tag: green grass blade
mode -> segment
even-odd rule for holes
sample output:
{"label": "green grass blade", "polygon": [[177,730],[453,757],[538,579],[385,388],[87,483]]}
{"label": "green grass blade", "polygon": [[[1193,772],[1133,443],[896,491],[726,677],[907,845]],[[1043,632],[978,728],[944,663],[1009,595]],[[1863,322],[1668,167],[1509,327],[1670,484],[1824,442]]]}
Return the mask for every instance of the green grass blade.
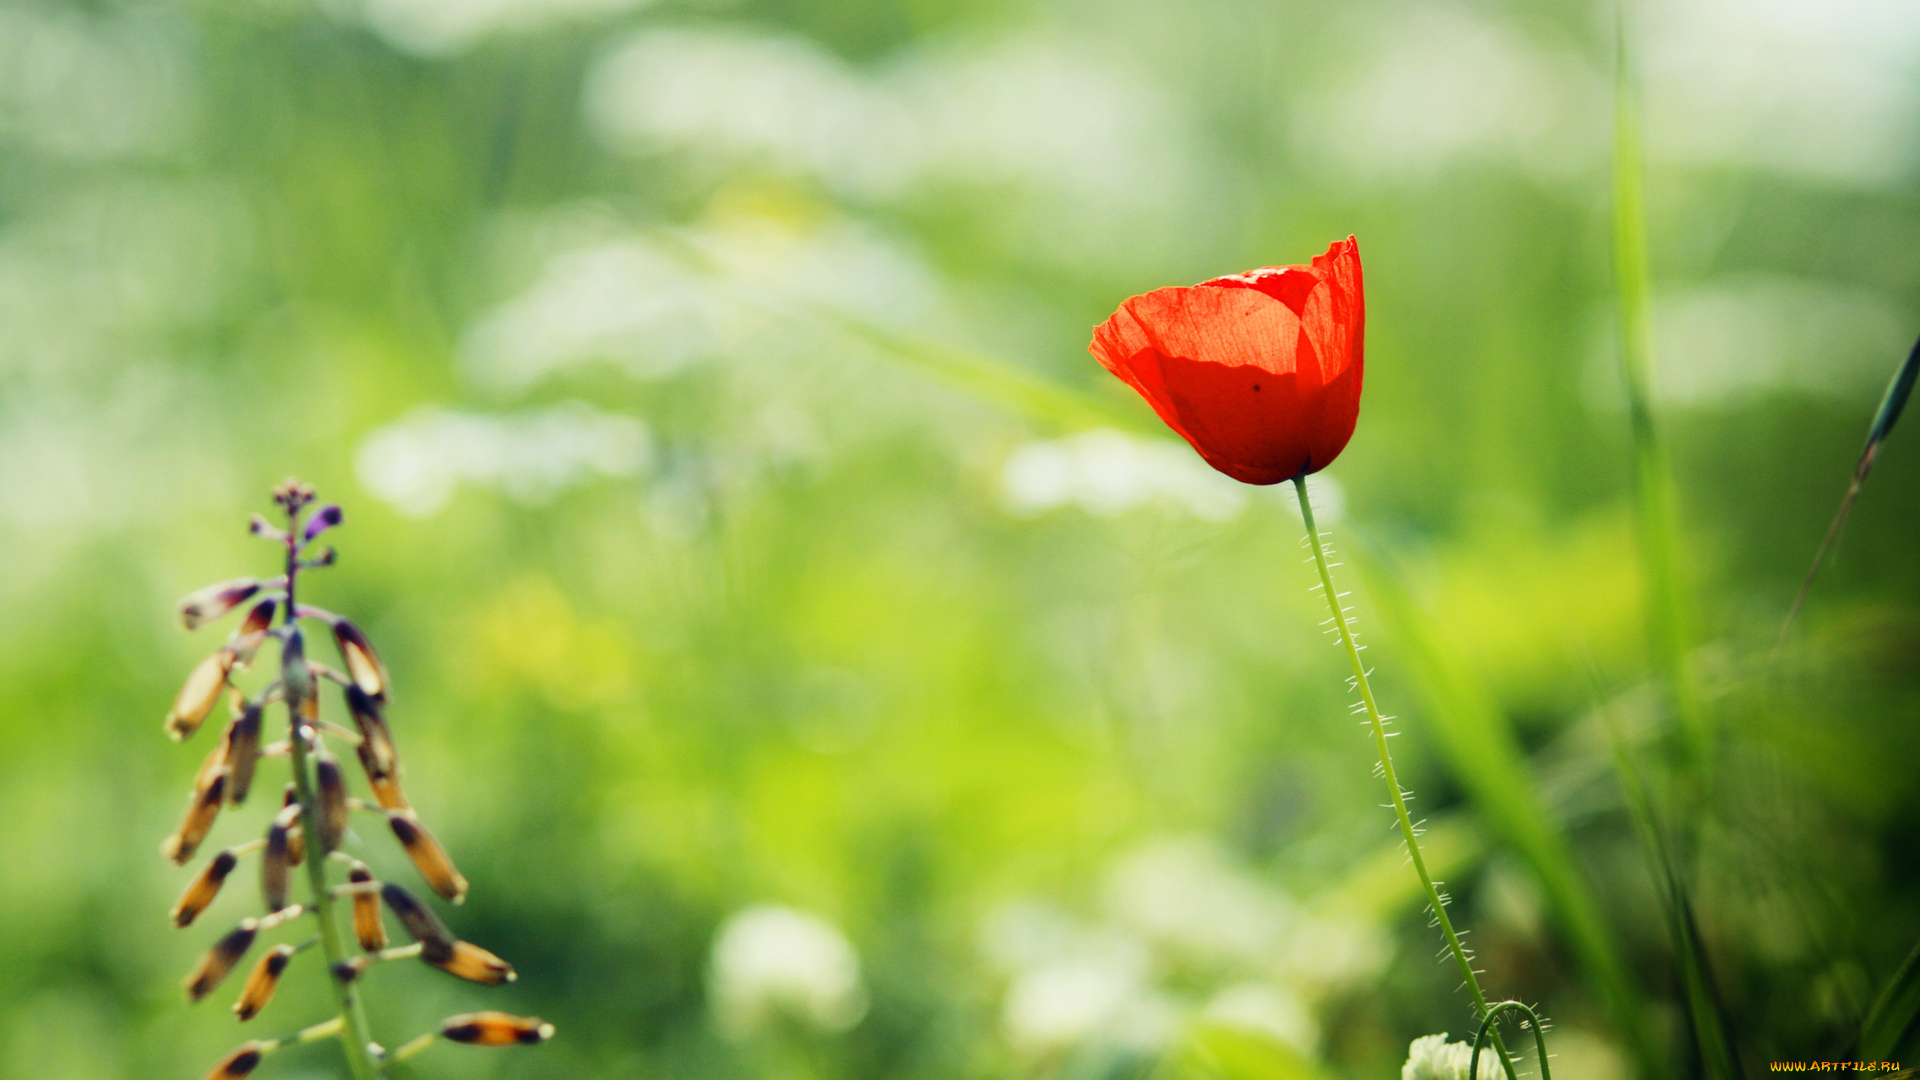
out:
{"label": "green grass blade", "polygon": [[1885,1061],[1901,1048],[1920,1020],[1920,944],[1916,944],[1875,1002],[1862,1026],[1857,1060]]}
{"label": "green grass blade", "polygon": [[1666,1072],[1646,1020],[1643,999],[1628,972],[1614,934],[1602,916],[1599,903],[1578,870],[1568,844],[1536,790],[1519,741],[1489,692],[1450,648],[1443,633],[1380,559],[1355,560],[1369,588],[1370,597],[1396,643],[1405,649],[1396,655],[1410,663],[1428,707],[1424,716],[1448,762],[1489,827],[1526,860],[1538,878],[1556,926],[1600,994],[1642,1077],[1653,1078]]}
{"label": "green grass blade", "polygon": [[1688,892],[1676,872],[1664,834],[1659,827],[1647,789],[1632,761],[1631,752],[1603,704],[1601,709],[1617,776],[1625,795],[1629,813],[1659,890],[1703,1073],[1710,1080],[1736,1080],[1743,1075],[1736,1047],[1728,1034],[1727,1014],[1701,940]]}
{"label": "green grass blade", "polygon": [[1867,440],[1839,508],[1815,554],[1811,566],[1800,587],[1785,619],[1775,646],[1776,653],[1787,637],[1796,616],[1807,596],[1815,578],[1842,531],[1867,476],[1876,461],[1882,444],[1897,421],[1920,373],[1920,342],[1918,340],[1906,360],[1894,373],[1870,426]]}
{"label": "green grass blade", "polygon": [[1713,739],[1710,718],[1695,688],[1688,658],[1694,635],[1681,562],[1675,482],[1653,412],[1650,288],[1644,207],[1641,188],[1640,129],[1629,69],[1625,13],[1619,12],[1615,75],[1615,112],[1612,191],[1615,265],[1621,337],[1620,354],[1635,456],[1637,511],[1643,569],[1648,588],[1650,635],[1690,758],[1702,773],[1710,763]]}

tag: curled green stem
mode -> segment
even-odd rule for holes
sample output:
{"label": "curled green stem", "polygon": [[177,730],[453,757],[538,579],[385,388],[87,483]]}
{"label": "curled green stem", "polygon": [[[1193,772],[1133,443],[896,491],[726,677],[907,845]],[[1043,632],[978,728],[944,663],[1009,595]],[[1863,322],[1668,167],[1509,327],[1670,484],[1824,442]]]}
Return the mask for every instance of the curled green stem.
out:
{"label": "curled green stem", "polygon": [[1490,1034],[1497,1040],[1498,1034],[1493,1025],[1501,1013],[1511,1011],[1523,1012],[1527,1017],[1536,1041],[1536,1052],[1541,1080],[1551,1080],[1548,1058],[1541,1020],[1532,1008],[1516,1000],[1509,1000],[1493,1005],[1482,1020],[1475,1038],[1468,1076],[1468,1080],[1477,1080],[1477,1065],[1482,1048]]}

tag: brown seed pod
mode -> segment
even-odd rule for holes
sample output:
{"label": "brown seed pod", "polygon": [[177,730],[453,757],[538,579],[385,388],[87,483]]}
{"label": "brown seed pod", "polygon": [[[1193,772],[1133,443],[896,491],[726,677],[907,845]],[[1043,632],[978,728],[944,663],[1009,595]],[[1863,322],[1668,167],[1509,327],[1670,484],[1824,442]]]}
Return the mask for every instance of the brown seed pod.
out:
{"label": "brown seed pod", "polygon": [[215,1065],[203,1080],[237,1080],[250,1075],[258,1066],[266,1051],[265,1044],[258,1041],[250,1041],[237,1048]]}
{"label": "brown seed pod", "polygon": [[450,955],[440,960],[422,953],[423,959],[457,977],[486,985],[497,985],[516,980],[517,974],[511,965],[491,952],[466,941],[456,941]]}
{"label": "brown seed pod", "polygon": [[451,959],[458,941],[436,914],[401,887],[387,882],[380,890],[381,896],[411,937],[422,945],[422,957],[432,962]]}
{"label": "brown seed pod", "polygon": [[233,653],[224,648],[202,660],[192,671],[183,685],[165,721],[165,731],[173,741],[183,741],[195,732],[218,701],[234,659]]}
{"label": "brown seed pod", "polygon": [[[368,952],[376,952],[386,947],[388,939],[380,912],[380,900],[370,887],[353,892],[352,900],[352,917],[355,934],[361,948]],[[349,878],[354,884],[370,885],[374,879],[365,865],[356,865],[350,869]]]}
{"label": "brown seed pod", "polygon": [[357,685],[350,684],[344,688],[345,699],[363,741],[362,762],[370,778],[391,776],[397,778],[399,771],[397,751],[378,702],[369,696]]}
{"label": "brown seed pod", "polygon": [[266,837],[266,845],[261,858],[261,877],[262,895],[267,911],[271,914],[287,906],[291,864],[290,839],[290,822],[299,815],[298,804],[284,809],[273,819]]}
{"label": "brown seed pod", "polygon": [[439,894],[457,904],[463,902],[469,884],[454,866],[444,849],[411,811],[389,811],[387,816],[393,832],[428,884]]}
{"label": "brown seed pod", "polygon": [[228,773],[222,764],[195,793],[193,800],[178,832],[163,841],[162,852],[177,865],[184,865],[193,855],[210,830],[219,812],[224,798]]}
{"label": "brown seed pod", "polygon": [[282,944],[269,951],[254,968],[240,996],[232,1008],[242,1022],[250,1020],[268,1004],[276,991],[282,974],[296,951],[295,946]]}
{"label": "brown seed pod", "polygon": [[335,640],[353,683],[368,697],[377,702],[383,702],[388,698],[389,680],[386,669],[362,631],[348,619],[338,618],[332,625]]}
{"label": "brown seed pod", "polygon": [[194,630],[204,623],[222,616],[257,593],[263,584],[256,578],[244,577],[210,585],[184,597],[180,602],[179,611],[183,625],[188,630]]}
{"label": "brown seed pod", "polygon": [[365,740],[355,748],[376,801],[384,810],[405,811],[410,809],[399,782],[399,771],[397,767],[392,773],[381,774],[376,763],[372,758],[369,744]]}
{"label": "brown seed pod", "polygon": [[452,1041],[473,1045],[492,1046],[516,1044],[536,1044],[551,1038],[554,1033],[554,1026],[537,1018],[524,1018],[496,1011],[483,1011],[449,1017],[443,1024],[441,1036]]}
{"label": "brown seed pod", "polygon": [[205,954],[183,983],[190,1001],[198,1001],[217,988],[250,948],[258,932],[258,921],[248,917],[242,920],[236,928],[223,937]]}
{"label": "brown seed pod", "polygon": [[228,785],[228,798],[233,805],[241,805],[249,791],[260,754],[260,731],[262,711],[260,705],[247,703],[229,725],[224,744],[225,757],[231,769]]}
{"label": "brown seed pod", "polygon": [[330,852],[338,847],[347,828],[348,812],[346,785],[337,759],[323,748],[316,755],[316,763],[318,828],[321,852]]}
{"label": "brown seed pod", "polygon": [[237,863],[237,856],[231,848],[216,855],[186,889],[170,914],[176,927],[183,928],[191,924],[217,896],[226,878]]}

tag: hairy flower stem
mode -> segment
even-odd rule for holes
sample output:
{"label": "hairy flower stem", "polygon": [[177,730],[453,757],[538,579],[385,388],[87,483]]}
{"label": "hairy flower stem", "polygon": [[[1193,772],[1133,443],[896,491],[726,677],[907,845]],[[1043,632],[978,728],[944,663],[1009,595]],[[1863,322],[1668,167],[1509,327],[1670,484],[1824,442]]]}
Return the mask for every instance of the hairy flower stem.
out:
{"label": "hairy flower stem", "polygon": [[[1389,749],[1388,735],[1346,613],[1333,583],[1326,551],[1314,520],[1304,473],[1293,480],[1321,584],[1332,613],[1332,621],[1352,667],[1354,683],[1366,710],[1379,761],[1410,859],[1420,879],[1430,908],[1474,1002],[1476,1021],[1489,1016],[1489,1004],[1479,984],[1470,959],[1448,915],[1441,896],[1427,868],[1417,838],[1417,832],[1406,805],[1406,794],[1399,785]],[[1488,1032],[1509,1080],[1517,1080],[1511,1057],[1496,1029]]]}
{"label": "hairy flower stem", "polygon": [[[320,927],[320,942],[343,1027],[339,1034],[352,1080],[382,1080],[385,1074],[372,1054],[370,1028],[355,984],[332,977],[333,966],[348,958],[342,931],[335,915],[336,900],[327,884],[326,871],[329,861],[318,848],[322,831],[305,742],[301,736],[298,707],[290,707],[290,750],[296,794],[301,807],[305,835],[316,850],[305,861],[312,898],[312,908]],[[283,625],[292,625],[296,620],[296,584],[299,567],[298,511],[290,511],[287,544],[285,617]]]}

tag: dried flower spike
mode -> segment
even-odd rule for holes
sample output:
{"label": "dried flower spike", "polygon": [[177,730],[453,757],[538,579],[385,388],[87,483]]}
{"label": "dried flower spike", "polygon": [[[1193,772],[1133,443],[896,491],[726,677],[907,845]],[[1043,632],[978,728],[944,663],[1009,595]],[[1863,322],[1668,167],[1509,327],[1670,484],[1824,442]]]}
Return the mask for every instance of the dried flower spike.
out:
{"label": "dried flower spike", "polygon": [[440,844],[411,811],[388,811],[389,826],[430,887],[444,897],[457,904],[463,902],[468,889],[468,882],[456,869]]}
{"label": "dried flower spike", "polygon": [[255,967],[233,1009],[242,1022],[249,1020],[259,1013],[270,1001],[278,987],[281,976],[296,951],[295,946],[282,944],[267,952]]}
{"label": "dried flower spike", "polygon": [[265,1046],[258,1041],[249,1041],[233,1051],[214,1066],[213,1070],[206,1075],[205,1080],[236,1080],[250,1075],[257,1067],[264,1056]]}
{"label": "dried flower spike", "polygon": [[187,888],[171,912],[171,917],[176,927],[181,928],[189,926],[217,896],[225,880],[237,863],[237,854],[231,849],[225,849],[215,856]]}
{"label": "dried flower spike", "polygon": [[178,832],[164,840],[162,852],[177,865],[183,865],[190,860],[209,831],[217,816],[224,800],[228,775],[226,768],[222,764],[205,783],[196,790],[193,800]]}
{"label": "dried flower spike", "polygon": [[[370,887],[354,892],[352,899],[353,924],[356,938],[363,951],[376,952],[386,948],[388,939],[380,911],[380,900]],[[373,878],[370,871],[363,865],[356,865],[350,871],[349,878],[352,883],[371,885]]]}
{"label": "dried flower spike", "polygon": [[517,980],[517,974],[511,964],[485,949],[466,941],[456,941],[450,955],[442,959],[436,959],[423,953],[421,957],[431,964],[460,978],[485,985],[496,985]]}
{"label": "dried flower spike", "polygon": [[248,794],[260,754],[261,706],[247,702],[227,728],[224,751],[230,771],[227,796],[233,805],[240,805]]}
{"label": "dried flower spike", "polygon": [[344,836],[347,825],[348,811],[345,781],[338,762],[331,754],[322,749],[316,753],[315,773],[317,781],[319,805],[317,809],[320,845],[322,854],[336,849]]}
{"label": "dried flower spike", "polygon": [[182,687],[166,719],[165,730],[174,741],[183,741],[195,732],[216,704],[223,689],[235,655],[225,648],[205,658],[195,667]]}
{"label": "dried flower spike", "polygon": [[458,941],[435,913],[398,885],[389,883],[382,886],[381,896],[411,937],[422,945],[424,958],[432,962],[451,959]]}
{"label": "dried flower spike", "polygon": [[186,629],[194,630],[204,623],[219,618],[257,593],[263,585],[258,578],[238,578],[208,586],[189,595],[181,600],[179,609],[182,622]]}
{"label": "dried flower spike", "polygon": [[201,959],[184,983],[189,999],[196,1002],[216,989],[248,951],[257,936],[259,923],[256,919],[248,918],[242,920],[236,928],[221,938]]}
{"label": "dried flower spike", "polygon": [[554,1033],[554,1026],[537,1018],[525,1018],[495,1011],[484,1011],[451,1016],[442,1024],[441,1035],[451,1041],[473,1045],[494,1046],[516,1044],[536,1044],[551,1038]]}
{"label": "dried flower spike", "polygon": [[389,681],[385,667],[363,633],[350,620],[339,618],[333,622],[332,627],[336,642],[354,684],[368,697],[378,702],[387,700]]}

